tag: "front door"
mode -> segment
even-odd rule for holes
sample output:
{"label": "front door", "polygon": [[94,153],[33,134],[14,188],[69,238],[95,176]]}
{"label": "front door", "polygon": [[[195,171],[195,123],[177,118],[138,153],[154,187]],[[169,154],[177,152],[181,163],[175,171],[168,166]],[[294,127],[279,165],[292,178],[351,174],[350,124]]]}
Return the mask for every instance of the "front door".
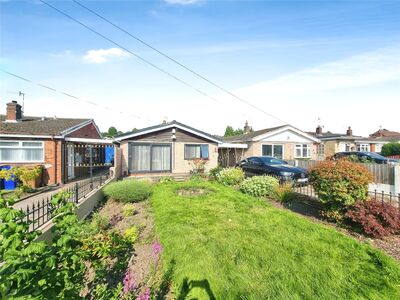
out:
{"label": "front door", "polygon": [[75,177],[74,175],[75,159],[74,146],[72,145],[67,145],[67,158],[68,174],[68,179],[71,179]]}
{"label": "front door", "polygon": [[129,157],[130,163],[129,165],[130,173],[162,172],[171,172],[171,144],[149,144],[131,143],[129,149]]}

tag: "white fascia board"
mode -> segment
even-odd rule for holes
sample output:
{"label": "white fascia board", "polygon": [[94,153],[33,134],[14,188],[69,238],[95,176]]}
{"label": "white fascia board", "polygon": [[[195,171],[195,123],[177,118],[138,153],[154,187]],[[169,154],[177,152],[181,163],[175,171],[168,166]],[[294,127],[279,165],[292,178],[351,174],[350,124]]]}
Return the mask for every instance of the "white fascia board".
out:
{"label": "white fascia board", "polygon": [[262,135],[257,136],[252,139],[252,141],[259,141],[263,139],[284,131],[289,129],[300,135],[301,135],[317,143],[318,143],[322,142],[317,138],[298,129],[290,125],[287,125],[283,127],[266,133]]}
{"label": "white fascia board", "polygon": [[115,141],[120,141],[134,137],[139,136],[158,131],[175,127],[191,133],[209,140],[213,141],[217,143],[221,143],[221,141],[202,134],[198,132],[185,127],[178,124],[168,124],[168,125],[161,127],[159,127],[145,131],[130,134],[125,136],[121,136],[121,137],[115,139]]}
{"label": "white fascia board", "polygon": [[90,143],[103,144],[108,144],[112,145],[113,143],[113,141],[111,140],[99,139],[83,138],[79,138],[67,137],[66,136],[65,141],[72,142]]}
{"label": "white fascia board", "polygon": [[230,148],[247,149],[248,147],[248,145],[243,143],[221,143],[217,146],[220,148]]}
{"label": "white fascia board", "polygon": [[53,139],[51,138],[62,139],[63,137],[64,136],[60,136],[44,135],[36,135],[12,134],[0,134],[0,137],[4,137],[21,138],[28,138],[39,139],[48,138]]}

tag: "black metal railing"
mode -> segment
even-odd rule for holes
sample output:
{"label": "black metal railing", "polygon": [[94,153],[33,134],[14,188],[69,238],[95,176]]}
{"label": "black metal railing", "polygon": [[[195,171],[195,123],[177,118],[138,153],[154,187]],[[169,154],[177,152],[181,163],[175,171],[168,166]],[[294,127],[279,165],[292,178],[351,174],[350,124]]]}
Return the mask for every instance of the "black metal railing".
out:
{"label": "black metal railing", "polygon": [[35,203],[28,204],[25,208],[20,208],[24,215],[20,220],[26,221],[31,223],[29,231],[34,231],[52,219],[53,213],[61,205],[54,205],[52,202],[52,197],[57,194],[61,192],[65,192],[68,196],[66,200],[67,202],[71,202],[77,204],[84,200],[89,193],[105,184],[110,177],[108,172],[91,178],[89,179],[77,182],[74,184],[41,200],[39,200]]}
{"label": "black metal railing", "polygon": [[[375,191],[369,191],[368,194],[370,198],[376,201],[386,202],[390,204],[399,208],[400,211],[400,193],[396,194],[391,192],[387,193],[383,190],[379,192],[378,190],[373,190]],[[294,187],[294,191],[299,194],[315,199],[318,199],[318,195],[315,193],[314,189],[311,184],[306,185],[302,184],[295,184]]]}

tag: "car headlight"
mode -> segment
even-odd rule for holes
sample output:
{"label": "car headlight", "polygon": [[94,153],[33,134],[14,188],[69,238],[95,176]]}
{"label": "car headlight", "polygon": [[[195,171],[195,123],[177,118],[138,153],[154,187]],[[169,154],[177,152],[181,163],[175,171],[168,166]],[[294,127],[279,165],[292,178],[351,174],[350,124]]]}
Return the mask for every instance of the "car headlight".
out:
{"label": "car headlight", "polygon": [[293,173],[292,172],[282,171],[281,170],[280,175],[287,177],[289,177],[293,175]]}

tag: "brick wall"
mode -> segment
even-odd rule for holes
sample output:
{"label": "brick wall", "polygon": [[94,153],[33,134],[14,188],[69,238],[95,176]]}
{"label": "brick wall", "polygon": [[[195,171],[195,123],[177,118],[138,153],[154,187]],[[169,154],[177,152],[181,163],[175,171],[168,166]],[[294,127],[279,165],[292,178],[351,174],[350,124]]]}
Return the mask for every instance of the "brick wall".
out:
{"label": "brick wall", "polygon": [[43,182],[45,185],[62,183],[62,156],[61,152],[62,146],[62,141],[57,140],[53,141],[49,140],[44,142],[44,152],[45,161],[44,163]]}
{"label": "brick wall", "polygon": [[91,123],[67,135],[68,137],[85,138],[92,138],[97,139],[101,138],[93,123]]}

